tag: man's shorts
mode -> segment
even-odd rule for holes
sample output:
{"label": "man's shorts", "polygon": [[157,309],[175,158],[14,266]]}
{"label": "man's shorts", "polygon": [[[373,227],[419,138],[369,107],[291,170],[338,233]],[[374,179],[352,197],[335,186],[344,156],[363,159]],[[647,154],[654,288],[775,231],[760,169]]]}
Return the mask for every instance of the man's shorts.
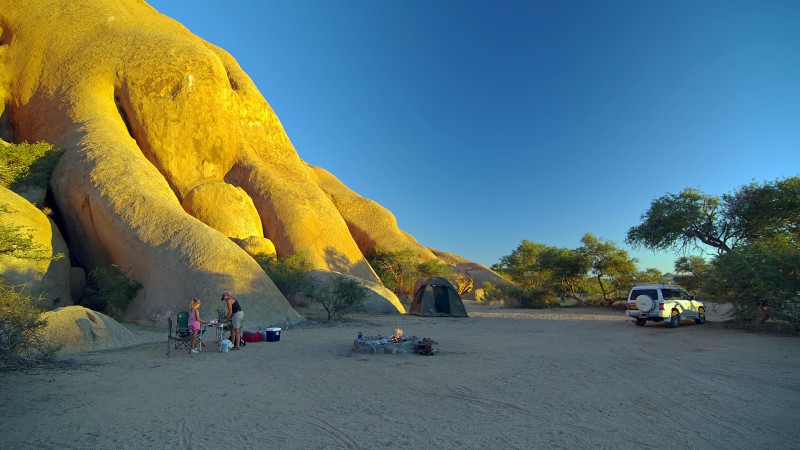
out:
{"label": "man's shorts", "polygon": [[235,313],[234,313],[231,318],[231,327],[235,329],[240,329],[242,324],[243,316],[243,311],[239,311]]}

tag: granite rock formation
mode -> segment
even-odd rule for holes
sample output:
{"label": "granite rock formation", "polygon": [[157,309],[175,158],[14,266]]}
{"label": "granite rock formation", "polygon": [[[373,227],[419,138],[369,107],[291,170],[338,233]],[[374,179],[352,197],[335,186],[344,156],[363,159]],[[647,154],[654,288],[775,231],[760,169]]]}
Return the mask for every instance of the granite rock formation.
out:
{"label": "granite rock formation", "polygon": [[[316,269],[345,273],[373,283],[380,282],[363,256],[377,246],[386,250],[413,248],[423,260],[436,256],[398,228],[393,216],[381,206],[354,193],[328,173],[301,160],[267,101],[230,55],[139,0],[0,0],[0,103],[7,136],[1,137],[15,142],[43,140],[66,150],[52,176],[51,187],[73,258],[85,270],[116,263],[144,286],[125,312],[123,319],[142,322],[163,322],[168,315],[185,308],[192,296],[203,299],[205,316],[210,316],[222,291],[230,291],[240,300],[251,323],[291,323],[301,319],[239,242],[260,242],[284,257],[302,251]],[[398,303],[390,292],[378,302]]]}

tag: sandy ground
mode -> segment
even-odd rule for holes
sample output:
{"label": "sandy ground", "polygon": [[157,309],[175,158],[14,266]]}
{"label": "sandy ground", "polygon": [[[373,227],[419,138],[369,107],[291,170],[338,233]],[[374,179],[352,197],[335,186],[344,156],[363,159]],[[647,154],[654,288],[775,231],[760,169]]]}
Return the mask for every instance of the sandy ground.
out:
{"label": "sandy ground", "polygon": [[[4,400],[0,406],[0,448],[364,448],[615,448],[721,448],[762,449],[800,448],[800,338],[727,330],[718,322],[700,326],[688,323],[677,329],[651,324],[638,328],[619,311],[576,308],[540,311],[503,309],[467,302],[469,319],[425,318],[410,316],[357,316],[345,322],[326,325],[312,323],[282,332],[280,343],[252,343],[239,352],[218,353],[211,347],[193,358],[181,352],[166,358],[166,340],[143,332],[139,337],[153,342],[128,349],[79,355],[79,360],[88,364],[80,369],[0,374]],[[357,354],[350,349],[357,334],[392,334],[397,326],[409,334],[435,339],[441,352],[435,356]]]}

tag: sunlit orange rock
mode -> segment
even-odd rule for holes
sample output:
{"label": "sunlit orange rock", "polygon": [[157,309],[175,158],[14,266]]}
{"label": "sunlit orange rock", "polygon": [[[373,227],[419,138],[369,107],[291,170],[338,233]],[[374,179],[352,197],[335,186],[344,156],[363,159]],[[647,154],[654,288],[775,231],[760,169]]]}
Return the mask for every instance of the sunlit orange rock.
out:
{"label": "sunlit orange rock", "polygon": [[[302,162],[269,104],[231,56],[139,0],[0,0],[0,99],[14,142],[44,140],[67,150],[55,170],[51,184],[74,259],[87,270],[114,263],[145,286],[124,314],[127,320],[164,322],[166,316],[186,307],[192,297],[202,298],[205,315],[210,316],[222,291],[230,291],[242,302],[249,323],[295,322],[300,318],[248,253],[229,239],[268,239],[279,257],[303,252],[316,269],[346,273],[374,283],[379,281],[363,255],[376,247],[389,251],[411,247],[425,260],[435,256],[398,228],[393,215],[379,205],[355,194],[328,173]],[[397,304],[391,292],[383,300]]]}

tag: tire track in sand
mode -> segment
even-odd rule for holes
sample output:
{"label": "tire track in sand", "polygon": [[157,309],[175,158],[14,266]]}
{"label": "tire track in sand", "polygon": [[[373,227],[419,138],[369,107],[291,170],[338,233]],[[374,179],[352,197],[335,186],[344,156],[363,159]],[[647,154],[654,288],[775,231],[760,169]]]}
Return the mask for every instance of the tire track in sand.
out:
{"label": "tire track in sand", "polygon": [[324,432],[335,439],[337,441],[345,448],[354,450],[362,447],[353,439],[353,438],[328,422],[321,418],[314,416],[309,416],[313,420],[306,420],[307,423]]}

